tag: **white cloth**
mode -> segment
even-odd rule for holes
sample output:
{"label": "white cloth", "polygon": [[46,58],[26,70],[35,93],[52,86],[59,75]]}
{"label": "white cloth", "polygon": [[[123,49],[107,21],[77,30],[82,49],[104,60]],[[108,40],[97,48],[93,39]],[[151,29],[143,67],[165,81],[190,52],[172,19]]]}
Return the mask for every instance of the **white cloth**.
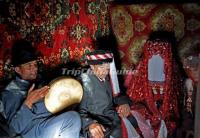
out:
{"label": "white cloth", "polygon": [[110,73],[109,73],[111,81],[112,89],[114,95],[118,95],[120,92],[119,84],[117,74],[115,63],[114,58],[113,58],[112,62],[110,64]]}
{"label": "white cloth", "polygon": [[159,131],[158,136],[157,138],[167,138],[167,128],[165,123],[164,120],[161,120],[161,123]]}
{"label": "white cloth", "polygon": [[148,80],[151,81],[157,81],[161,82],[165,81],[164,66],[164,62],[162,58],[161,59],[160,55],[153,55],[151,59],[149,59],[148,64]]}
{"label": "white cloth", "polygon": [[122,118],[122,119],[124,123],[128,134],[128,138],[140,138],[140,136],[130,122],[127,118]]}
{"label": "white cloth", "polygon": [[141,131],[144,138],[154,138],[154,132],[151,126],[149,121],[147,120],[145,120],[145,119],[141,114],[136,111],[131,111],[132,115],[134,116],[137,121],[139,127]]}

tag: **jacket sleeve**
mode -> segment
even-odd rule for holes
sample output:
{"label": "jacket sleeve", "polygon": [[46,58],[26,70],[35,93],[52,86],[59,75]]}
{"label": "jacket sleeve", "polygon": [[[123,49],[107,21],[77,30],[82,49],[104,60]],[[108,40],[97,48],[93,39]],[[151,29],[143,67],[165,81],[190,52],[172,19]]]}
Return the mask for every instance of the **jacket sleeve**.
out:
{"label": "jacket sleeve", "polygon": [[88,110],[89,106],[88,108],[87,96],[87,92],[84,91],[83,98],[81,103],[79,107],[79,112],[81,117],[82,123],[82,128],[83,130],[87,130],[89,125],[93,123],[94,122],[96,121],[94,120],[90,117],[90,115]]}
{"label": "jacket sleeve", "polygon": [[91,103],[90,105],[90,96],[91,98],[90,94],[92,93],[92,86],[90,81],[88,77],[88,76],[83,74],[82,76],[81,74],[81,79],[83,87],[83,92],[84,90],[82,100],[79,106],[79,112],[81,117],[82,123],[82,127],[83,131],[87,131],[89,125],[93,123],[94,122],[96,121],[92,119],[90,115],[90,111],[89,111]]}
{"label": "jacket sleeve", "polygon": [[4,108],[4,115],[7,121],[8,125],[12,127],[18,134],[22,133],[24,129],[28,126],[36,115],[23,103],[20,101],[21,97],[21,95],[19,94],[14,94],[10,92],[6,91],[4,91],[2,97],[3,104]]}

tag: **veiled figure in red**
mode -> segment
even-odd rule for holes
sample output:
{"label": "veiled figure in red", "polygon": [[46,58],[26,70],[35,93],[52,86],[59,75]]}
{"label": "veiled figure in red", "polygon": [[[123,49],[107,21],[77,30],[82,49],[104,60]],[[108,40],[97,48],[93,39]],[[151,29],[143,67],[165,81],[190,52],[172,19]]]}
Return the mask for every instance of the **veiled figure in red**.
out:
{"label": "veiled figure in red", "polygon": [[174,45],[176,40],[172,32],[160,31],[155,31],[150,34],[149,38],[145,44],[143,48],[143,56],[135,69],[132,74],[129,74],[128,79],[125,83],[127,87],[127,93],[133,102],[131,108],[133,116],[136,118],[139,127],[142,132],[143,137],[166,138],[171,136],[176,127],[176,122],[179,116],[178,109],[178,97],[180,89],[181,88],[177,86],[182,84],[179,83],[178,72],[176,75],[174,71],[178,68],[172,53],[172,45]]}

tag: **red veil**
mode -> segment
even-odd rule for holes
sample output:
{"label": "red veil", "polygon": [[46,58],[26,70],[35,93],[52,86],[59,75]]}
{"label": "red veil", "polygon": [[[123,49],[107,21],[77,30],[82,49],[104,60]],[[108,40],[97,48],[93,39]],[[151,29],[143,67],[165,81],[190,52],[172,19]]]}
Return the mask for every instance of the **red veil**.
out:
{"label": "red veil", "polygon": [[[139,112],[145,119],[149,119],[152,127],[153,127],[156,138],[159,130],[161,120],[164,120],[167,127],[168,133],[172,132],[175,128],[175,122],[179,116],[178,111],[178,101],[177,103],[180,88],[177,83],[178,79],[175,73],[177,67],[173,58],[171,48],[171,44],[165,41],[157,40],[152,41],[148,40],[144,46],[143,53],[144,51],[143,57],[139,63],[136,69],[132,75],[128,88],[127,93],[134,103],[131,107],[131,109]],[[163,82],[159,82],[149,81],[148,76],[148,65],[149,59],[151,59],[153,55],[159,55],[163,60],[164,66],[163,71],[165,75],[165,79]]]}

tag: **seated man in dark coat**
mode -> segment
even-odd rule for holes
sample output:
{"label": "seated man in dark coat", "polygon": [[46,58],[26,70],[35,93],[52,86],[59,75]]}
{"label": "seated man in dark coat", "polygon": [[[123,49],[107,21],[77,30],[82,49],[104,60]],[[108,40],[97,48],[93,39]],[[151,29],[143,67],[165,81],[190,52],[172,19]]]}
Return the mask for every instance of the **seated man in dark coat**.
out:
{"label": "seated man in dark coat", "polygon": [[[85,137],[100,138],[122,138],[121,126],[120,119],[119,115],[123,117],[127,117],[130,112],[129,104],[130,100],[125,95],[118,97],[113,97],[112,89],[110,83],[108,74],[110,69],[110,63],[113,60],[112,53],[99,50],[96,51],[92,52],[87,55],[87,62],[90,66],[89,70],[81,75],[82,83],[83,83],[84,93],[82,101],[80,105],[80,113],[82,120],[82,126],[83,132]],[[117,111],[115,109],[115,105],[119,105]]]}
{"label": "seated man in dark coat", "polygon": [[43,88],[35,89],[34,81],[36,80],[38,73],[37,58],[35,53],[35,49],[32,47],[31,43],[25,40],[18,40],[14,45],[12,49],[12,63],[14,66],[15,71],[17,75],[16,78],[9,83],[1,94],[2,98],[2,101],[4,109],[3,114],[9,127],[13,128],[15,132],[25,138],[79,138],[79,133],[81,126],[80,117],[78,113],[73,111],[66,112],[56,115],[53,114],[48,111],[44,103],[44,97],[47,93],[49,88],[46,86],[41,87]]}

